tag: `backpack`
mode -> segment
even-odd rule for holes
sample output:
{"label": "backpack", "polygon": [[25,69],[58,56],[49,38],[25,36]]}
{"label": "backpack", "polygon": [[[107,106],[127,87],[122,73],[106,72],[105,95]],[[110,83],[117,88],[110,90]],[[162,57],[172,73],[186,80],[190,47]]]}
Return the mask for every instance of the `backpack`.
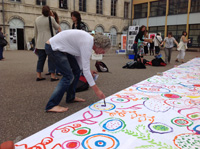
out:
{"label": "backpack", "polygon": [[95,66],[98,72],[109,72],[108,67],[105,65],[106,64],[101,61],[96,61]]}
{"label": "backpack", "polygon": [[156,58],[151,61],[152,62],[152,66],[166,66],[166,64],[163,60],[162,58]]}
{"label": "backpack", "polygon": [[127,62],[125,66],[122,67],[122,68],[135,69],[135,68],[140,69],[146,69],[146,67],[143,63],[135,61],[129,61],[131,62]]}
{"label": "backpack", "polygon": [[77,84],[76,88],[76,92],[80,92],[83,91],[88,90],[89,86],[89,85],[86,79],[83,75],[81,75]]}

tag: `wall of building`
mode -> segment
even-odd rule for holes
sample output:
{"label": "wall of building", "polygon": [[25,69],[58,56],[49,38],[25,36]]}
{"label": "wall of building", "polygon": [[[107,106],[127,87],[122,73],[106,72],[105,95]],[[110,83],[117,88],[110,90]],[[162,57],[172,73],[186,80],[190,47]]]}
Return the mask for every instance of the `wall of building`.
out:
{"label": "wall of building", "polygon": [[[118,43],[121,42],[121,35],[124,28],[127,27],[130,22],[130,18],[128,19],[124,19],[124,3],[125,1],[130,2],[129,0],[118,0],[117,3],[117,11],[116,16],[111,16],[111,0],[103,0],[103,15],[101,14],[96,14],[96,0],[87,0],[87,5],[86,12],[80,12],[82,17],[82,19],[85,23],[90,31],[95,30],[95,28],[99,25],[103,27],[105,33],[109,33],[110,32],[112,27],[114,27],[117,31],[117,44],[114,46],[118,46]],[[40,6],[36,5],[36,1],[34,0],[21,0],[21,2],[13,2],[9,0],[4,0],[5,20],[5,26],[8,42],[10,39],[10,29],[9,22],[13,20],[12,19],[16,18],[21,20],[23,22],[24,26],[24,39],[25,45],[26,47],[26,43],[30,41],[34,36],[34,22],[37,17],[41,15],[42,6]],[[51,9],[57,12],[60,20],[60,22],[64,22],[68,24],[70,27],[72,26],[71,13],[74,9],[74,4],[73,0],[68,0],[68,9],[59,9],[59,1],[51,0],[47,0],[47,5],[49,5]],[[75,10],[78,11],[79,9],[79,0],[75,0]],[[3,23],[2,13],[0,13],[0,27],[1,25],[2,27]],[[7,48],[10,49],[9,45]],[[130,6],[129,10],[129,12],[131,8]],[[1,5],[0,8],[2,10]],[[129,17],[131,16],[130,14]]]}

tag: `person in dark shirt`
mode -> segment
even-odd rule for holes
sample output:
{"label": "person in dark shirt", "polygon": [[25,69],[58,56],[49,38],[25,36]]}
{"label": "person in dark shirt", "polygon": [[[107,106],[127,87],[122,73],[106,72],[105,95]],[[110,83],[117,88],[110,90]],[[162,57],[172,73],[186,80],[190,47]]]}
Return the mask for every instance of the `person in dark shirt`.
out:
{"label": "person in dark shirt", "polygon": [[87,30],[86,27],[86,26],[82,21],[80,13],[76,11],[72,11],[74,12],[71,12],[71,17],[73,22],[72,29],[86,30],[85,31]]}
{"label": "person in dark shirt", "polygon": [[142,25],[139,30],[138,34],[136,36],[133,46],[134,52],[135,54],[134,61],[138,61],[137,60],[139,56],[138,55],[138,49],[137,46],[139,38],[141,40],[139,41],[144,41],[149,42],[150,40],[149,39],[145,39],[143,38],[146,28],[146,26]]}

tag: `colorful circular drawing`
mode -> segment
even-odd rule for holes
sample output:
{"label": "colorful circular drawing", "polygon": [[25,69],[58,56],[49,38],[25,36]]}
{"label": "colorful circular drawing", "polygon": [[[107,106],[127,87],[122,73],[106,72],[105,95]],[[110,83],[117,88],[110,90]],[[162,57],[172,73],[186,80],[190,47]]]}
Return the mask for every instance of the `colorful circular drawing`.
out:
{"label": "colorful circular drawing", "polygon": [[89,134],[90,134],[91,130],[91,129],[86,127],[82,127],[77,129],[76,129],[72,131],[72,133],[78,136],[85,136]]}
{"label": "colorful circular drawing", "polygon": [[92,104],[88,107],[92,110],[97,111],[109,111],[114,109],[117,107],[112,103],[106,102],[106,107],[101,106],[105,104],[102,102],[98,102],[93,104]]}
{"label": "colorful circular drawing", "polygon": [[179,99],[177,98],[182,98],[182,97],[176,94],[162,94],[163,97],[172,98]]}
{"label": "colorful circular drawing", "polygon": [[173,139],[174,143],[176,146],[177,147],[180,149],[199,149],[200,145],[200,135],[191,133],[191,134],[189,133],[185,133],[187,134],[182,134],[178,135]]}
{"label": "colorful circular drawing", "polygon": [[165,124],[158,122],[154,122],[156,123],[150,123],[148,126],[148,127],[150,130],[150,132],[155,133],[163,134],[173,132],[173,128]]}
{"label": "colorful circular drawing", "polygon": [[124,129],[126,126],[125,122],[121,119],[117,118],[109,118],[104,120],[99,124],[104,130],[114,133],[115,133]]}
{"label": "colorful circular drawing", "polygon": [[149,98],[147,97],[143,97],[140,99],[145,100],[149,100]]}
{"label": "colorful circular drawing", "polygon": [[194,127],[193,130],[198,134],[200,134],[200,125],[198,125]]}
{"label": "colorful circular drawing", "polygon": [[172,107],[177,108],[186,108],[190,106],[192,105],[190,104],[192,104],[190,99],[183,100],[171,99],[167,99],[169,100],[165,100],[164,103]]}
{"label": "colorful circular drawing", "polygon": [[171,91],[170,90],[166,88],[152,87],[144,86],[146,87],[138,87],[136,88],[138,91],[150,93],[170,93]]}
{"label": "colorful circular drawing", "polygon": [[125,103],[130,102],[130,99],[122,98],[116,97],[114,97],[110,99],[112,102],[119,103]]}
{"label": "colorful circular drawing", "polygon": [[176,125],[180,127],[190,126],[194,123],[192,121],[183,117],[177,117],[173,119],[172,118],[171,122]]}
{"label": "colorful circular drawing", "polygon": [[117,149],[120,144],[119,140],[113,136],[111,135],[99,133],[98,134],[94,134],[86,137],[82,142],[82,145],[84,149],[99,149],[97,148],[104,149]]}
{"label": "colorful circular drawing", "polygon": [[188,114],[187,113],[187,118],[191,119],[192,120],[199,120],[200,118],[200,112],[196,112]]}
{"label": "colorful circular drawing", "polygon": [[78,149],[80,146],[80,142],[76,140],[69,140],[65,142],[62,144],[62,149]]}

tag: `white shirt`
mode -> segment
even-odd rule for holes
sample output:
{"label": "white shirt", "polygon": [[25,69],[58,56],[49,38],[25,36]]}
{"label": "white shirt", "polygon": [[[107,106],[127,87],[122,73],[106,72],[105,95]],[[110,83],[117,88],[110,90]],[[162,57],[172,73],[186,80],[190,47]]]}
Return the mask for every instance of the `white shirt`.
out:
{"label": "white shirt", "polygon": [[[154,40],[153,40],[154,41],[154,46],[159,46],[162,41],[162,37],[157,35],[157,36],[155,36]],[[158,40],[160,40],[158,41]],[[160,41],[160,42],[159,42]]]}
{"label": "white shirt", "polygon": [[49,40],[50,43],[53,51],[58,51],[67,53],[72,55],[75,56],[81,70],[82,68],[83,72],[83,73],[90,86],[96,85],[95,84],[94,80],[91,74],[90,67],[90,59],[94,42],[94,38],[90,34],[86,32],[81,30],[77,30],[73,29],[74,30],[66,30],[61,32],[57,34]]}

